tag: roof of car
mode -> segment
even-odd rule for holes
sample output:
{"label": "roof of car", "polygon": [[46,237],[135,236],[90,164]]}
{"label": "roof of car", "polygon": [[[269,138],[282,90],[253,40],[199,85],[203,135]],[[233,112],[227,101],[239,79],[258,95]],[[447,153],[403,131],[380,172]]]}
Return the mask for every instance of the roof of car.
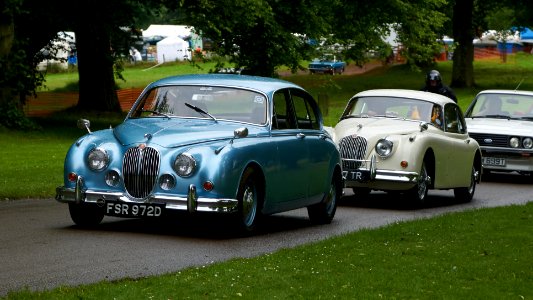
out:
{"label": "roof of car", "polygon": [[404,89],[373,89],[360,92],[352,97],[369,97],[384,96],[397,97],[418,99],[433,102],[438,104],[443,105],[450,102],[454,104],[453,100],[445,96],[439,94],[428,92],[416,90]]}
{"label": "roof of car", "polygon": [[191,75],[186,75],[174,76],[161,79],[150,84],[150,87],[164,85],[199,85],[204,84],[222,86],[230,86],[248,88],[258,90],[266,93],[281,88],[291,87],[301,89],[301,87],[291,82],[279,79],[264,77],[247,75],[229,74],[193,74]]}
{"label": "roof of car", "polygon": [[511,94],[524,95],[533,96],[533,91],[515,90],[503,90],[493,89],[491,90],[484,90],[479,92],[478,95],[483,94]]}

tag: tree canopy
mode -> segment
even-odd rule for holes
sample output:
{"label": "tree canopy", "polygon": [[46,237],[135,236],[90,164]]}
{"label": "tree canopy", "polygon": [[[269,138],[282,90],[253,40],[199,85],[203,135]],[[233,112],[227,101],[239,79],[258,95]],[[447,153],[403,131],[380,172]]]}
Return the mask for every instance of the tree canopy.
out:
{"label": "tree canopy", "polygon": [[[7,118],[1,121],[5,126],[21,127],[17,120],[23,114],[21,109],[25,98],[43,84],[44,75],[36,70],[37,63],[55,52],[52,41],[59,31],[75,31],[78,57],[79,95],[78,109],[120,112],[115,81],[121,77],[122,62],[142,26],[158,20],[171,20],[192,26],[199,34],[212,41],[214,53],[238,67],[245,67],[250,74],[276,77],[276,67],[287,66],[294,71],[302,67],[301,62],[328,52],[338,52],[345,59],[360,65],[367,60],[369,52],[378,52],[387,47],[382,38],[393,29],[397,32],[402,54],[410,65],[416,68],[425,68],[434,63],[433,57],[440,51],[439,39],[446,33],[452,32],[457,45],[454,53],[452,86],[471,86],[475,84],[473,76],[473,51],[472,38],[487,28],[488,19],[484,18],[495,10],[505,7],[515,14],[517,25],[532,25],[533,2],[526,0],[466,0],[462,1],[430,0],[388,0],[366,1],[335,0],[331,1],[313,0],[280,1],[276,0],[182,0],[178,1],[158,0],[73,1],[57,0],[44,1],[34,0],[3,0],[0,6],[0,107],[15,112],[11,121]],[[51,51],[42,52],[43,47]]]}

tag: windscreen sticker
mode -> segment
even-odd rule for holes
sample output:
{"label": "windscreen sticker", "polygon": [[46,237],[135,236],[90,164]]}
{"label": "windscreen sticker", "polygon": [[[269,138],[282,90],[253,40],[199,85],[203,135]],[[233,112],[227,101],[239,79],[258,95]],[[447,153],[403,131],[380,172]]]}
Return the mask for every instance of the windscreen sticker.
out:
{"label": "windscreen sticker", "polygon": [[254,104],[255,103],[263,104],[265,100],[266,99],[262,96],[255,96],[254,100]]}

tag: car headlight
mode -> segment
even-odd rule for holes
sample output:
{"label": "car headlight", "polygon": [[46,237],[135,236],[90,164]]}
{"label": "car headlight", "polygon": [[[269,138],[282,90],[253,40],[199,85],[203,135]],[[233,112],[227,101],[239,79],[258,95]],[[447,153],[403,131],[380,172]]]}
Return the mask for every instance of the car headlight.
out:
{"label": "car headlight", "polygon": [[529,149],[533,148],[533,139],[529,137],[525,137],[527,138],[524,138],[522,144],[523,142],[523,147],[527,149]]}
{"label": "car headlight", "polygon": [[393,147],[393,142],[389,140],[385,139],[381,139],[376,143],[375,148],[375,150],[377,154],[381,157],[387,157],[391,155]]}
{"label": "car headlight", "polygon": [[173,168],[177,174],[181,177],[187,177],[191,175],[194,171],[196,168],[196,162],[194,158],[189,154],[185,153],[181,153],[183,154],[178,155],[175,160],[174,163]]}
{"label": "car headlight", "polygon": [[89,153],[87,159],[88,165],[91,170],[96,171],[100,171],[107,167],[109,162],[109,157],[107,153],[104,149],[98,148],[93,148]]}
{"label": "car headlight", "polygon": [[517,137],[512,137],[509,142],[510,143],[510,147],[515,148],[521,147],[520,146],[520,139]]}

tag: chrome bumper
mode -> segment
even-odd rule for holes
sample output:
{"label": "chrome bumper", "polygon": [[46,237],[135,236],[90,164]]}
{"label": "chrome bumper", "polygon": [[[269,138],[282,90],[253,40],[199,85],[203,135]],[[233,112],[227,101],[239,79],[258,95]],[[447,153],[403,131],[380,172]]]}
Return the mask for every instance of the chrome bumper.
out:
{"label": "chrome bumper", "polygon": [[[374,174],[374,176],[371,176],[369,182],[381,181],[396,182],[403,183],[416,183],[420,175],[416,172],[397,171],[389,170],[376,170],[372,171],[367,169],[361,169],[358,171],[370,172],[370,174]],[[343,175],[346,182],[358,182],[360,181],[350,179],[350,172],[344,170]]]}
{"label": "chrome bumper", "polygon": [[368,173],[368,182],[382,181],[391,182],[405,183],[409,184],[413,184],[417,182],[419,177],[419,173],[415,172],[400,171],[394,170],[381,170],[377,169],[377,164],[375,155],[372,155],[370,160],[361,160],[345,159],[348,160],[360,162],[365,164],[369,167],[367,168],[362,167],[355,171],[343,171],[343,177],[346,182],[363,182],[355,179],[353,179],[358,177],[356,173],[361,172]]}
{"label": "chrome bumper", "polygon": [[169,194],[162,194],[154,195],[140,201],[131,198],[126,193],[118,192],[95,191],[82,188],[82,179],[78,178],[75,188],[68,188],[61,186],[56,188],[56,200],[63,203],[75,202],[76,203],[93,203],[104,206],[106,201],[113,201],[133,203],[161,203],[165,204],[165,209],[181,211],[187,211],[191,213],[200,212],[233,213],[237,211],[238,200],[232,199],[198,198],[195,186],[191,184],[188,189],[187,197],[179,197]]}

